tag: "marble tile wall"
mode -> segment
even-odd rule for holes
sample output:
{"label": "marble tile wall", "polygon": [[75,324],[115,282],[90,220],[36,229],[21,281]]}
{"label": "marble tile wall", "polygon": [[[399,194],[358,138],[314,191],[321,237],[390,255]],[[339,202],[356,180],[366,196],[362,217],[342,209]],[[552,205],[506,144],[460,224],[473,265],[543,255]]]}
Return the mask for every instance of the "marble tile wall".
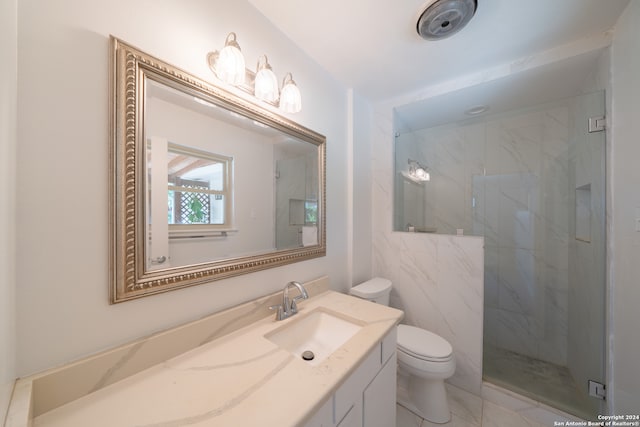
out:
{"label": "marble tile wall", "polygon": [[373,274],[392,280],[394,286],[391,296],[391,305],[405,311],[404,323],[421,327],[439,334],[452,344],[456,357],[457,369],[450,383],[479,396],[482,381],[483,275],[484,266],[483,253],[483,239],[479,237],[463,237],[417,233],[393,232],[393,134],[392,111],[380,108],[375,114],[374,122],[377,126],[372,133],[373,139],[373,190],[372,194],[373,218]]}

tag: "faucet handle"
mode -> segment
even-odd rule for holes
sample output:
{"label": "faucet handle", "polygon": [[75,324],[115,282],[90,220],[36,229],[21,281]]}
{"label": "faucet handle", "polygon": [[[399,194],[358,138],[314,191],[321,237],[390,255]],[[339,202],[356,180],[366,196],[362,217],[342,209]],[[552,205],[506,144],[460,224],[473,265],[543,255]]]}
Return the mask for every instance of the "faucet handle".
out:
{"label": "faucet handle", "polygon": [[290,303],[290,314],[295,314],[298,312],[297,307],[296,300],[300,298],[301,297],[296,297],[292,299]]}
{"label": "faucet handle", "polygon": [[284,318],[284,310],[283,305],[279,304],[275,305],[274,305],[267,307],[271,310],[276,310],[276,320],[283,320]]}

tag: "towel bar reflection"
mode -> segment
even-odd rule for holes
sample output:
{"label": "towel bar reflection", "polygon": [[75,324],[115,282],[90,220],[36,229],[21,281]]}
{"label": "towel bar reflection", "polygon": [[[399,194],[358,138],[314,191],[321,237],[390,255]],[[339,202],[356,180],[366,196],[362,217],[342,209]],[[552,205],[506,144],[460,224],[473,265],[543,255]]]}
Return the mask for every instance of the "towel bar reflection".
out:
{"label": "towel bar reflection", "polygon": [[218,237],[228,237],[228,231],[218,231],[216,232],[207,232],[206,234],[190,235],[171,235],[170,234],[169,239],[186,239],[197,238]]}

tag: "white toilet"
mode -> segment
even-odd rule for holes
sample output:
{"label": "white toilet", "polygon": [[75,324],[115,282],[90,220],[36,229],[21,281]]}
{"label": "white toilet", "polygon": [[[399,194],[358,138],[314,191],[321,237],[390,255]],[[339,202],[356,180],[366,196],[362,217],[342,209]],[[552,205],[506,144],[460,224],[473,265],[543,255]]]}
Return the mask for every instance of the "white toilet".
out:
{"label": "white toilet", "polygon": [[[426,420],[436,423],[445,423],[450,421],[451,417],[444,384],[444,380],[452,376],[455,371],[455,361],[451,344],[438,335],[423,329],[412,326],[400,324],[398,328],[397,341],[397,354],[400,376],[408,375],[408,402],[399,392],[398,402]],[[389,297],[392,285],[390,280],[382,278],[374,278],[350,289],[350,294],[354,296],[385,305],[389,305]]]}

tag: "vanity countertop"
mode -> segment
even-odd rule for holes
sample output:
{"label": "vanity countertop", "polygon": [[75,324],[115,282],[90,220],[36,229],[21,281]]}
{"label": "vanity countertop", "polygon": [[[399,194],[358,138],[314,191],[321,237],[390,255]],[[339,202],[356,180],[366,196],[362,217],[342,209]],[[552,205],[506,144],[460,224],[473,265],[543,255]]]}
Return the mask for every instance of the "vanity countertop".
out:
{"label": "vanity countertop", "polygon": [[[35,417],[33,426],[95,427],[132,426],[293,426],[302,424],[318,409],[374,347],[403,318],[401,311],[331,291],[327,291],[299,304],[299,314],[283,321],[276,321],[270,316],[221,337]],[[363,325],[362,329],[318,366],[312,366],[266,339],[264,335],[318,308],[322,308],[357,320]]]}

